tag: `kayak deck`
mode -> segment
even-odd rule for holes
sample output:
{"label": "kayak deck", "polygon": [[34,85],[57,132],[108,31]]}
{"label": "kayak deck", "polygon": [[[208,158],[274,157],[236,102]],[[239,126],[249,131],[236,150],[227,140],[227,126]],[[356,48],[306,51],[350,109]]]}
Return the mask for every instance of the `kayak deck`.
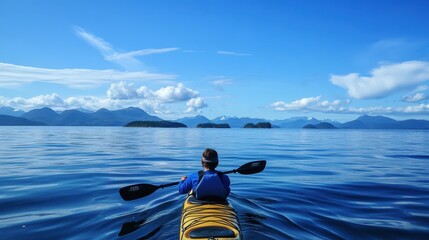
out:
{"label": "kayak deck", "polygon": [[200,240],[204,239],[229,240],[240,240],[242,237],[239,223],[236,212],[226,200],[221,202],[205,201],[196,200],[191,194],[186,199],[183,206],[182,212],[180,234],[180,239],[183,240],[189,239]]}

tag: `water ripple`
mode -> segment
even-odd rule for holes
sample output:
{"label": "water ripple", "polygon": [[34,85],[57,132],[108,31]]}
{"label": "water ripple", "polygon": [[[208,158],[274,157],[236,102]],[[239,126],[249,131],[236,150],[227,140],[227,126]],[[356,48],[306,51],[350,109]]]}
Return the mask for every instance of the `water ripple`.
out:
{"label": "water ripple", "polygon": [[231,174],[232,188],[230,199],[238,214],[245,239],[429,239],[429,178],[427,174],[429,150],[426,145],[429,139],[428,131],[395,131],[381,130],[361,131],[355,130],[315,131],[276,129],[257,131],[246,129],[215,130],[211,129],[133,129],[113,127],[0,127],[0,182],[0,230],[4,239],[178,239],[181,207],[185,196],[178,194],[175,187],[161,189],[142,199],[126,202],[119,197],[118,189],[129,184],[139,183],[160,184],[178,181],[180,177],[200,168],[199,158],[203,148],[214,147],[220,154],[219,170],[230,170],[250,161],[264,159],[268,161],[266,169],[261,174],[249,175]]}

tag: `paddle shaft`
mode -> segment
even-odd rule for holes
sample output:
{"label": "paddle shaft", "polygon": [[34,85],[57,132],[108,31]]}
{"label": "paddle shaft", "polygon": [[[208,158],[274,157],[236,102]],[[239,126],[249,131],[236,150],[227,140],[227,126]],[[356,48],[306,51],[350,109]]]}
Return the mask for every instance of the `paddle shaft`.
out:
{"label": "paddle shaft", "polygon": [[[166,184],[159,185],[158,187],[162,189],[163,188],[172,186],[177,185],[181,182],[179,181],[175,182],[174,182]],[[235,168],[234,170],[224,172],[220,172],[223,174],[236,173],[236,172]]]}
{"label": "paddle shaft", "polygon": [[174,182],[166,184],[159,185],[159,188],[163,188],[171,186],[177,185],[181,182],[179,181],[175,182]]}
{"label": "paddle shaft", "polygon": [[[178,185],[180,181],[159,185],[158,186],[150,184],[136,184],[121,188],[119,192],[122,198],[127,201],[133,200],[147,196],[151,194],[160,188],[163,188],[171,186]],[[222,172],[222,174],[237,173],[243,174],[245,175],[258,173],[264,170],[266,163],[264,159],[259,161],[255,161],[247,163],[236,169],[229,171]]]}
{"label": "paddle shaft", "polygon": [[[160,189],[167,187],[178,185],[180,182],[181,181],[176,181],[178,182],[175,182],[164,184],[158,186],[158,188],[162,188]],[[234,169],[235,170],[233,170],[222,172],[220,173],[225,174],[235,173],[238,171]]]}

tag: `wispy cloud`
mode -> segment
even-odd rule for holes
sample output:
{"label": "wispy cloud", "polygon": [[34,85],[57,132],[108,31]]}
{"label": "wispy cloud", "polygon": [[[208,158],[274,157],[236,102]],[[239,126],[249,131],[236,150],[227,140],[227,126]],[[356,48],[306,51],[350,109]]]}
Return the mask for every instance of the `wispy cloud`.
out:
{"label": "wispy cloud", "polygon": [[346,89],[349,96],[358,99],[362,99],[381,98],[389,95],[399,90],[411,87],[414,87],[429,80],[429,62],[419,61],[409,61],[395,64],[388,64],[382,65],[371,71],[371,76],[367,77],[356,73],[351,73],[343,76],[335,75],[331,75],[331,82],[336,85]]}
{"label": "wispy cloud", "polygon": [[0,63],[0,87],[8,87],[36,82],[43,82],[59,84],[74,88],[92,88],[103,84],[121,80],[144,80],[171,80],[177,77],[174,75],[150,73],[144,71],[139,71],[131,72],[108,69],[104,70],[82,69],[52,69],[23,66],[5,63]]}
{"label": "wispy cloud", "polygon": [[177,48],[163,48],[161,49],[147,49],[134,51],[122,53],[119,53],[115,52],[109,55],[105,56],[106,60],[113,61],[119,61],[125,59],[131,59],[140,56],[156,54],[165,53],[175,51],[179,49]]}
{"label": "wispy cloud", "polygon": [[77,35],[79,36],[102,53],[103,56],[108,56],[114,53],[113,47],[107,42],[102,39],[97,37],[81,28],[75,25],[74,29]]}
{"label": "wispy cloud", "polygon": [[97,49],[103,56],[105,60],[119,64],[127,69],[131,69],[142,68],[143,64],[137,57],[142,56],[156,54],[165,53],[175,51],[179,49],[175,47],[171,48],[150,49],[146,49],[126,52],[121,52],[114,50],[113,46],[109,43],[103,39],[96,36],[80,27],[76,26],[75,25],[74,29],[77,35],[84,39],[88,43]]}
{"label": "wispy cloud", "polygon": [[217,54],[223,55],[234,56],[251,56],[251,54],[245,53],[241,53],[230,51],[217,51]]}
{"label": "wispy cloud", "polygon": [[288,103],[280,101],[275,103],[271,104],[271,108],[278,111],[299,111],[306,112],[306,111],[327,113],[342,114],[395,114],[399,115],[416,114],[425,114],[429,113],[429,104],[421,104],[397,107],[354,107],[350,106],[350,100],[342,101],[338,100],[330,101],[323,100],[319,95],[318,97],[314,97],[304,98]]}
{"label": "wispy cloud", "polygon": [[386,39],[382,39],[378,41],[371,45],[369,50],[371,54],[382,56],[386,56],[395,57],[406,56],[410,53],[416,52],[420,49],[424,48],[427,43],[408,39],[404,38],[388,38]]}
{"label": "wispy cloud", "polygon": [[407,46],[412,45],[410,42],[402,38],[391,38],[387,39],[383,39],[378,41],[371,45],[372,49],[375,50],[383,50],[395,48],[395,49],[400,48]]}
{"label": "wispy cloud", "polygon": [[223,76],[215,76],[217,77],[212,77],[210,81],[218,90],[223,91],[224,91],[224,86],[230,85],[233,84],[234,81],[230,78]]}
{"label": "wispy cloud", "polygon": [[233,83],[233,80],[228,78],[225,78],[221,79],[213,80],[213,85],[220,87],[220,86],[229,85]]}

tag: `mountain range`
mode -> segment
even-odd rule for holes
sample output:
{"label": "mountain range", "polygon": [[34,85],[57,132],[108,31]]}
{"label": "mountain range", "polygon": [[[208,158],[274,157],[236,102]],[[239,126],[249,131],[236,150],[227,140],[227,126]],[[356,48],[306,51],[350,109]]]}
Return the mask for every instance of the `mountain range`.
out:
{"label": "mountain range", "polygon": [[[80,110],[68,110],[61,112],[57,112],[49,108],[36,109],[26,112],[20,111],[7,107],[0,107],[0,125],[5,126],[14,126],[18,125],[35,126],[40,126],[44,125],[53,126],[122,126],[134,121],[162,121],[163,119],[149,114],[139,108],[131,107],[124,109],[111,111],[106,109],[100,109],[95,112]],[[363,115],[352,121],[341,123],[330,120],[320,120],[315,118],[297,117],[281,120],[268,120],[260,118],[253,118],[243,117],[245,118],[223,116],[215,118],[211,120],[201,115],[178,119],[173,121],[184,124],[189,127],[195,127],[201,123],[206,123],[227,124],[233,128],[240,128],[249,123],[256,124],[262,122],[270,122],[273,128],[302,128],[307,125],[315,125],[323,123],[329,123],[337,128],[350,129],[429,129],[429,121],[425,120],[414,120],[414,119],[399,121],[383,116],[373,116]]]}
{"label": "mountain range", "polygon": [[[78,110],[67,110],[60,113],[56,112],[50,108],[46,108],[36,109],[26,112],[19,116],[15,116],[15,121],[20,122],[24,119],[38,123],[43,123],[43,125],[56,126],[123,126],[132,121],[161,121],[162,119],[148,114],[140,108],[135,108],[131,107],[125,109],[110,111],[106,109],[100,109],[95,112],[89,112]],[[0,125],[14,125],[12,120],[9,118],[12,116],[0,115]]]}

